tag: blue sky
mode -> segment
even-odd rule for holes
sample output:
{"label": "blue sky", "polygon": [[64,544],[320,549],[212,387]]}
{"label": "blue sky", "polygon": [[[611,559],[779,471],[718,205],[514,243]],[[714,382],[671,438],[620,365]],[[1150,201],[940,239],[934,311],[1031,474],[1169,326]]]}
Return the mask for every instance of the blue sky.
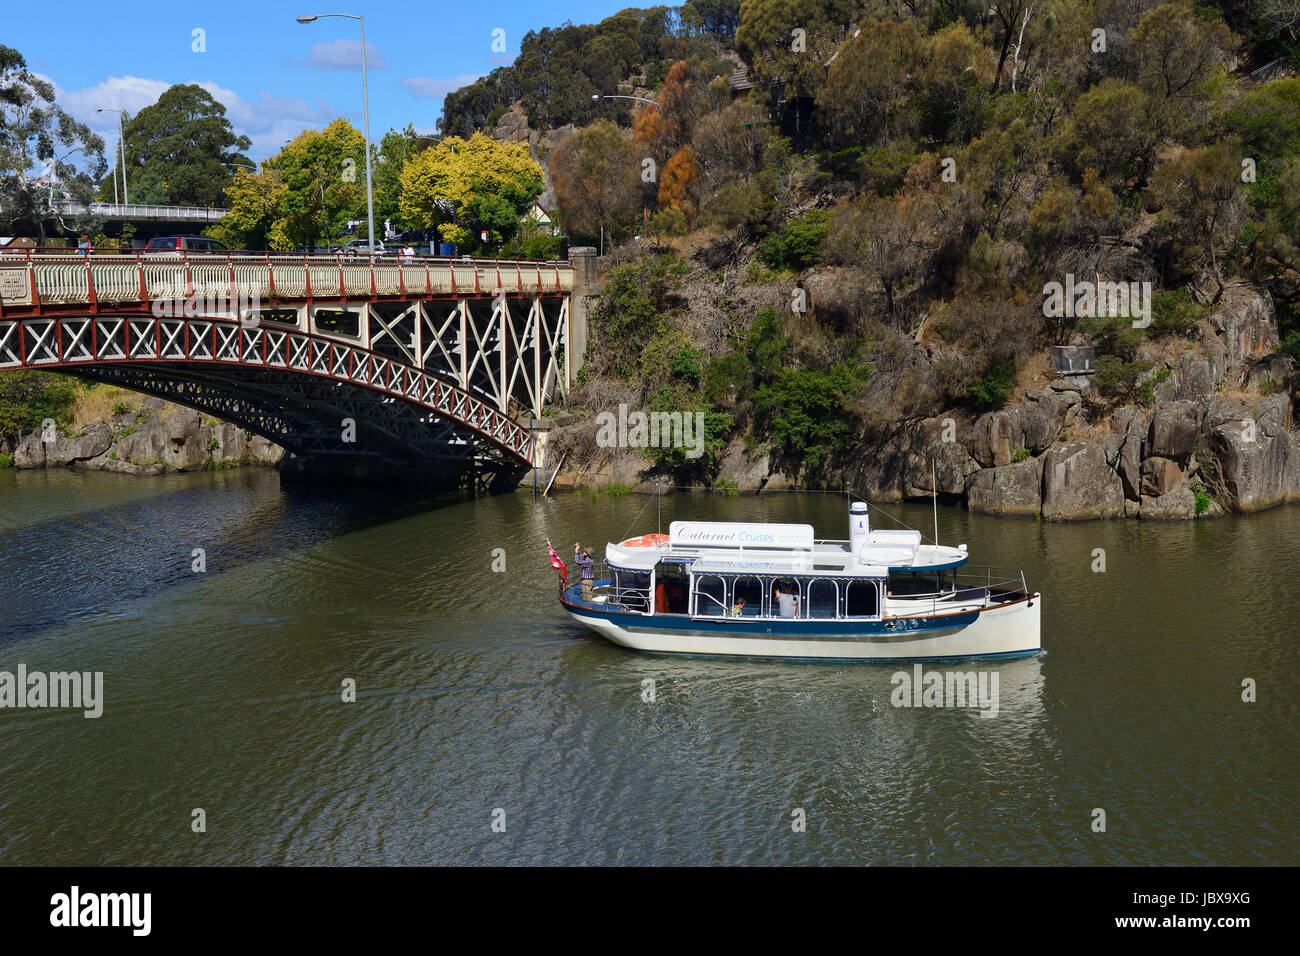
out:
{"label": "blue sky", "polygon": [[[595,22],[632,5],[624,0],[568,0],[564,2],[499,0],[489,3],[286,0],[232,0],[210,5],[179,3],[112,3],[66,0],[55,5],[13,4],[6,10],[1,42],[22,52],[30,68],[55,82],[60,104],[101,134],[111,150],[116,142],[117,114],[94,112],[100,107],[140,111],[174,83],[199,83],[224,104],[234,128],[252,139],[251,157],[264,160],[304,128],[320,128],[340,115],[362,128],[359,24],[354,20],[331,18],[298,25],[297,15],[339,12],[365,15],[372,139],[376,144],[390,127],[432,131],[441,114],[443,95],[514,59],[526,32],[548,26]],[[505,54],[492,51],[494,30],[505,30]]]}

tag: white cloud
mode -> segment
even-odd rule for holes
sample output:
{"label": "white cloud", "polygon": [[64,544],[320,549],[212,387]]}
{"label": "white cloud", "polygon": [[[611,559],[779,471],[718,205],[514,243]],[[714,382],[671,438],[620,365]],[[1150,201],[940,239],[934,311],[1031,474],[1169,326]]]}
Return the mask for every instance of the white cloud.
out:
{"label": "white cloud", "polygon": [[[275,154],[289,141],[305,129],[322,127],[342,115],[323,101],[310,102],[292,96],[273,96],[264,90],[254,99],[245,99],[235,92],[210,81],[188,80],[204,89],[226,108],[226,114],[236,133],[248,136],[252,142],[248,155],[259,160]],[[125,109],[133,116],[145,107],[153,104],[173,83],[134,76],[110,77],[98,84],[64,92],[53,79],[58,103],[105,138],[107,156],[116,148],[119,115],[111,112],[96,113],[97,109]]]}
{"label": "white cloud", "polygon": [[445,78],[413,77],[406,77],[401,80],[402,85],[416,96],[425,99],[441,100],[449,93],[471,84],[486,74],[469,73]]}
{"label": "white cloud", "polygon": [[[290,65],[303,66],[315,69],[361,69],[361,41],[341,38],[316,44],[310,48],[306,61],[292,60],[285,61]],[[383,55],[371,42],[365,45],[367,69],[384,69],[388,66]]]}
{"label": "white cloud", "polygon": [[[93,86],[65,91],[51,77],[45,76],[55,87],[56,101],[65,109],[99,133],[111,136],[115,143],[120,117],[109,109],[122,109],[134,116],[143,108],[153,104],[171,84],[161,81],[132,76],[110,77]],[[101,108],[105,109],[103,113],[96,112]]]}

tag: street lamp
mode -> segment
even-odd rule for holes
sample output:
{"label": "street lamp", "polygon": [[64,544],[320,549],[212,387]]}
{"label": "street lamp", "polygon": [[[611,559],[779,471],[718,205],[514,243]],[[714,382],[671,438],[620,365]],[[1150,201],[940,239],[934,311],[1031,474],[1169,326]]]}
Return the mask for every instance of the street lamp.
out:
{"label": "street lamp", "polygon": [[641,97],[625,95],[610,95],[592,94],[593,101],[597,101],[601,99],[614,99],[618,98],[635,100],[641,102],[653,105],[662,109],[661,104],[651,99]]}
{"label": "street lamp", "polygon": [[[125,111],[120,109],[106,108],[98,108],[96,113],[101,113],[106,111],[119,113],[119,155],[121,160],[122,176],[122,194],[123,204],[129,205],[129,196],[127,192],[124,146],[124,121]],[[115,199],[115,206],[117,203],[117,178],[115,173],[114,177]]]}
{"label": "street lamp", "polygon": [[[663,113],[663,106],[652,100],[648,100],[643,96],[624,96],[620,94],[610,94],[603,96],[597,92],[591,95],[591,100],[597,103],[602,100],[635,100],[639,103],[648,103],[653,107],[659,107],[659,112]],[[601,220],[601,255],[604,255],[604,220]],[[646,221],[649,222],[649,213],[643,207],[641,211],[646,213]]]}
{"label": "street lamp", "polygon": [[227,163],[223,162],[222,165],[229,168],[242,168],[252,170],[256,174],[257,170],[256,166],[242,163]]}
{"label": "street lamp", "polygon": [[305,24],[326,17],[340,17],[358,20],[360,24],[362,60],[363,89],[364,131],[365,138],[369,248],[372,259],[375,252],[375,238],[369,128],[367,72],[366,67],[366,49],[364,29],[364,17],[359,15],[341,14],[325,14],[323,15],[301,15],[296,18],[298,23]]}

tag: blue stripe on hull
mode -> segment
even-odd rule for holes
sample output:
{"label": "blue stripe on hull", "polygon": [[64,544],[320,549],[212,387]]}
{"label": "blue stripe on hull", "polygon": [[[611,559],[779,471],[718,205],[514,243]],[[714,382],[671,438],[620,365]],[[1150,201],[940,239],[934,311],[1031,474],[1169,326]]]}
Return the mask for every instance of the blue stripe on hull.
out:
{"label": "blue stripe on hull", "polygon": [[608,640],[606,642],[627,651],[664,657],[682,657],[704,659],[720,659],[754,661],[761,661],[773,663],[827,663],[896,665],[906,663],[952,662],[968,661],[1008,660],[1038,656],[1043,653],[1041,649],[1034,649],[973,655],[881,658],[877,657],[834,657],[782,655],[778,656],[666,651],[627,647]]}
{"label": "blue stripe on hull", "polygon": [[635,633],[661,633],[665,631],[688,631],[708,635],[764,636],[831,639],[867,636],[893,637],[912,636],[929,631],[947,631],[967,626],[977,621],[980,611],[959,612],[928,618],[893,618],[888,621],[875,620],[851,621],[824,619],[748,619],[741,617],[713,618],[693,618],[688,615],[650,614],[605,610],[579,601],[576,594],[565,605],[566,609],[590,617],[601,619]]}

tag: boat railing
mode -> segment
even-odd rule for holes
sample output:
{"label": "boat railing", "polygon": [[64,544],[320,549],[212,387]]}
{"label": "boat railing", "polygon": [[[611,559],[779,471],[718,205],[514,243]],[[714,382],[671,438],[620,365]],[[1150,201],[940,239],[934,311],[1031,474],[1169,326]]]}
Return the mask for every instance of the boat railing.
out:
{"label": "boat railing", "polygon": [[[648,612],[651,606],[651,592],[649,587],[636,587],[616,582],[615,571],[603,560],[594,562],[593,569],[594,577],[597,583],[593,590],[593,596],[605,597],[603,602],[597,602],[608,608],[639,612]],[[627,575],[631,572],[620,572]]]}
{"label": "boat railing", "polygon": [[954,575],[954,587],[940,591],[915,594],[890,594],[886,597],[897,607],[897,602],[908,602],[908,613],[886,615],[893,618],[933,616],[945,610],[951,611],[954,605],[976,604],[980,607],[1009,603],[1027,597],[1029,594],[1022,569],[987,566],[967,566]]}

